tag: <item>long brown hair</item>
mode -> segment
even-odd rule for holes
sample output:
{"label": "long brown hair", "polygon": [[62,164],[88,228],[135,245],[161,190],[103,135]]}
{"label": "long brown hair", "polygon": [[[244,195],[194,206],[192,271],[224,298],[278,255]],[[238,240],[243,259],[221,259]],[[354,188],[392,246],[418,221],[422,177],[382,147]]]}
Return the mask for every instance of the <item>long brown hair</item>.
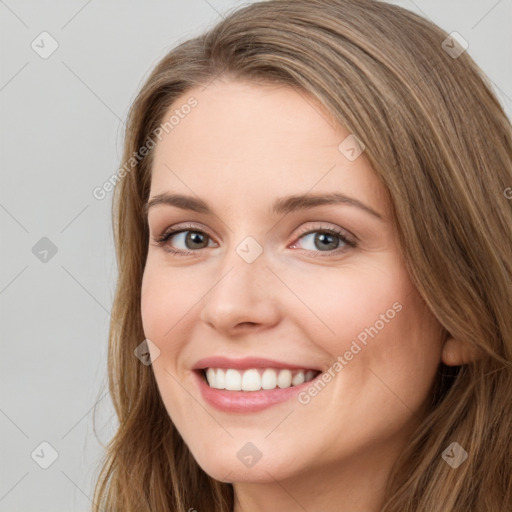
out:
{"label": "long brown hair", "polygon": [[[429,413],[397,461],[389,481],[383,512],[499,512],[512,509],[512,463],[511,442],[512,406],[512,203],[506,192],[512,185],[512,132],[510,122],[492,91],[490,83],[466,51],[457,56],[449,51],[454,45],[443,30],[403,8],[371,0],[272,0],[251,4],[233,12],[204,34],[179,45],[159,62],[146,81],[131,108],[127,124],[123,164],[138,156],[118,177],[114,193],[112,217],[119,273],[109,336],[109,389],[120,425],[108,445],[95,489],[94,510],[123,511],[170,511],[231,512],[233,508],[233,485],[215,481],[198,466],[167,414],[157,388],[152,369],[134,357],[134,350],[144,339],[140,309],[140,294],[149,233],[143,209],[150,190],[152,150],[142,157],[137,152],[149,145],[170,106],[194,86],[206,86],[221,74],[236,79],[287,84],[319,100],[333,118],[364,142],[365,154],[390,195],[401,247],[413,284],[448,335],[479,348],[483,357],[455,368],[441,365]],[[468,459],[455,470],[440,455],[454,441],[468,452]]]}

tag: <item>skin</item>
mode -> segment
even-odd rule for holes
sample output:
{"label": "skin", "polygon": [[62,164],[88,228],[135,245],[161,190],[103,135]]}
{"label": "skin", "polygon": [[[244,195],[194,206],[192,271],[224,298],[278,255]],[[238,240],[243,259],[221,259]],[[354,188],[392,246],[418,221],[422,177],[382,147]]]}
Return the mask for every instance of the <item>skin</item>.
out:
{"label": "skin", "polygon": [[[236,512],[313,510],[334,511],[379,511],[389,471],[411,433],[423,419],[438,365],[445,354],[447,364],[460,363],[463,346],[451,338],[443,348],[441,328],[411,283],[401,257],[387,193],[363,153],[352,162],[337,148],[350,132],[333,123],[317,101],[284,85],[261,85],[223,79],[188,91],[169,108],[169,115],[192,95],[199,104],[155,146],[150,198],[167,191],[203,198],[216,215],[193,212],[168,205],[150,207],[148,254],[143,280],[141,310],[145,335],[161,352],[151,365],[167,411],[200,466],[214,479],[234,483]],[[294,399],[252,414],[221,412],[203,401],[190,368],[202,357],[218,355],[235,358],[260,356],[328,370],[364,329],[375,324],[396,302],[403,307],[307,405]],[[277,197],[305,193],[340,192],[359,200],[382,215],[382,220],[348,204],[325,205],[277,216],[269,211]],[[183,234],[158,247],[154,239],[171,228],[189,222],[206,235],[205,249],[186,244]],[[324,250],[307,231],[321,232],[331,227],[358,238],[355,249],[339,241],[339,248]],[[264,253],[248,264],[235,250],[248,235],[259,243]],[[237,458],[237,452],[250,441],[263,455],[250,469]],[[166,251],[166,247],[195,253],[183,257]]]}

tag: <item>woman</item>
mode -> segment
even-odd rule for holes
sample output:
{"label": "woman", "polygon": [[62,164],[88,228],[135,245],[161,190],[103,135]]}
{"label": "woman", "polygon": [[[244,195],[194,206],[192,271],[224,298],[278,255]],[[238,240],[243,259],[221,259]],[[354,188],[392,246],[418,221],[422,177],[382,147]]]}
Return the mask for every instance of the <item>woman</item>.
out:
{"label": "woman", "polygon": [[506,191],[512,186],[512,134],[510,124],[481,71],[464,50],[464,44],[423,19],[399,7],[369,0],[273,0],[242,7],[205,34],[175,47],[154,69],[132,106],[127,127],[124,158],[114,197],[114,225],[119,274],[110,335],[109,379],[120,426],[108,448],[93,500],[101,510],[232,512],[292,510],[416,512],[512,510],[511,456],[512,386],[512,204]]}

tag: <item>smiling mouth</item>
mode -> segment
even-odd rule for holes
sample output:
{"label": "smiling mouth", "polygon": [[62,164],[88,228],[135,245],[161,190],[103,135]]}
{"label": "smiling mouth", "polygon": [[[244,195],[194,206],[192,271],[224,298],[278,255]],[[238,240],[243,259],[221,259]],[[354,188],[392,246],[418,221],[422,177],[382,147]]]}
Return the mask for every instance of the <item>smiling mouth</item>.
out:
{"label": "smiling mouth", "polygon": [[231,391],[255,391],[281,389],[293,387],[315,379],[321,372],[317,370],[303,369],[255,368],[244,370],[211,367],[200,370],[206,382],[210,388]]}

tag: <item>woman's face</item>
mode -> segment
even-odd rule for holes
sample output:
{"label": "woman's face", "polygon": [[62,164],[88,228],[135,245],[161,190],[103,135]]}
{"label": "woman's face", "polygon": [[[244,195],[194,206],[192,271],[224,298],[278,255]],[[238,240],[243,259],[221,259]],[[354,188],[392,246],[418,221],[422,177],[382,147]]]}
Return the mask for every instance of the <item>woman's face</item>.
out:
{"label": "woman's face", "polygon": [[[177,100],[164,118],[177,117],[154,149],[150,201],[159,196],[148,209],[149,248],[142,286],[142,315],[144,331],[154,360],[152,368],[167,411],[200,466],[215,479],[233,482],[272,482],[311,474],[327,479],[349,467],[353,473],[392,460],[423,416],[441,356],[441,328],[413,287],[401,257],[387,193],[349,132],[333,124],[315,100],[286,86],[259,85],[232,81],[216,81],[205,88],[194,88]],[[172,230],[180,231],[159,245],[155,240]],[[181,198],[162,200],[170,194]]]}

